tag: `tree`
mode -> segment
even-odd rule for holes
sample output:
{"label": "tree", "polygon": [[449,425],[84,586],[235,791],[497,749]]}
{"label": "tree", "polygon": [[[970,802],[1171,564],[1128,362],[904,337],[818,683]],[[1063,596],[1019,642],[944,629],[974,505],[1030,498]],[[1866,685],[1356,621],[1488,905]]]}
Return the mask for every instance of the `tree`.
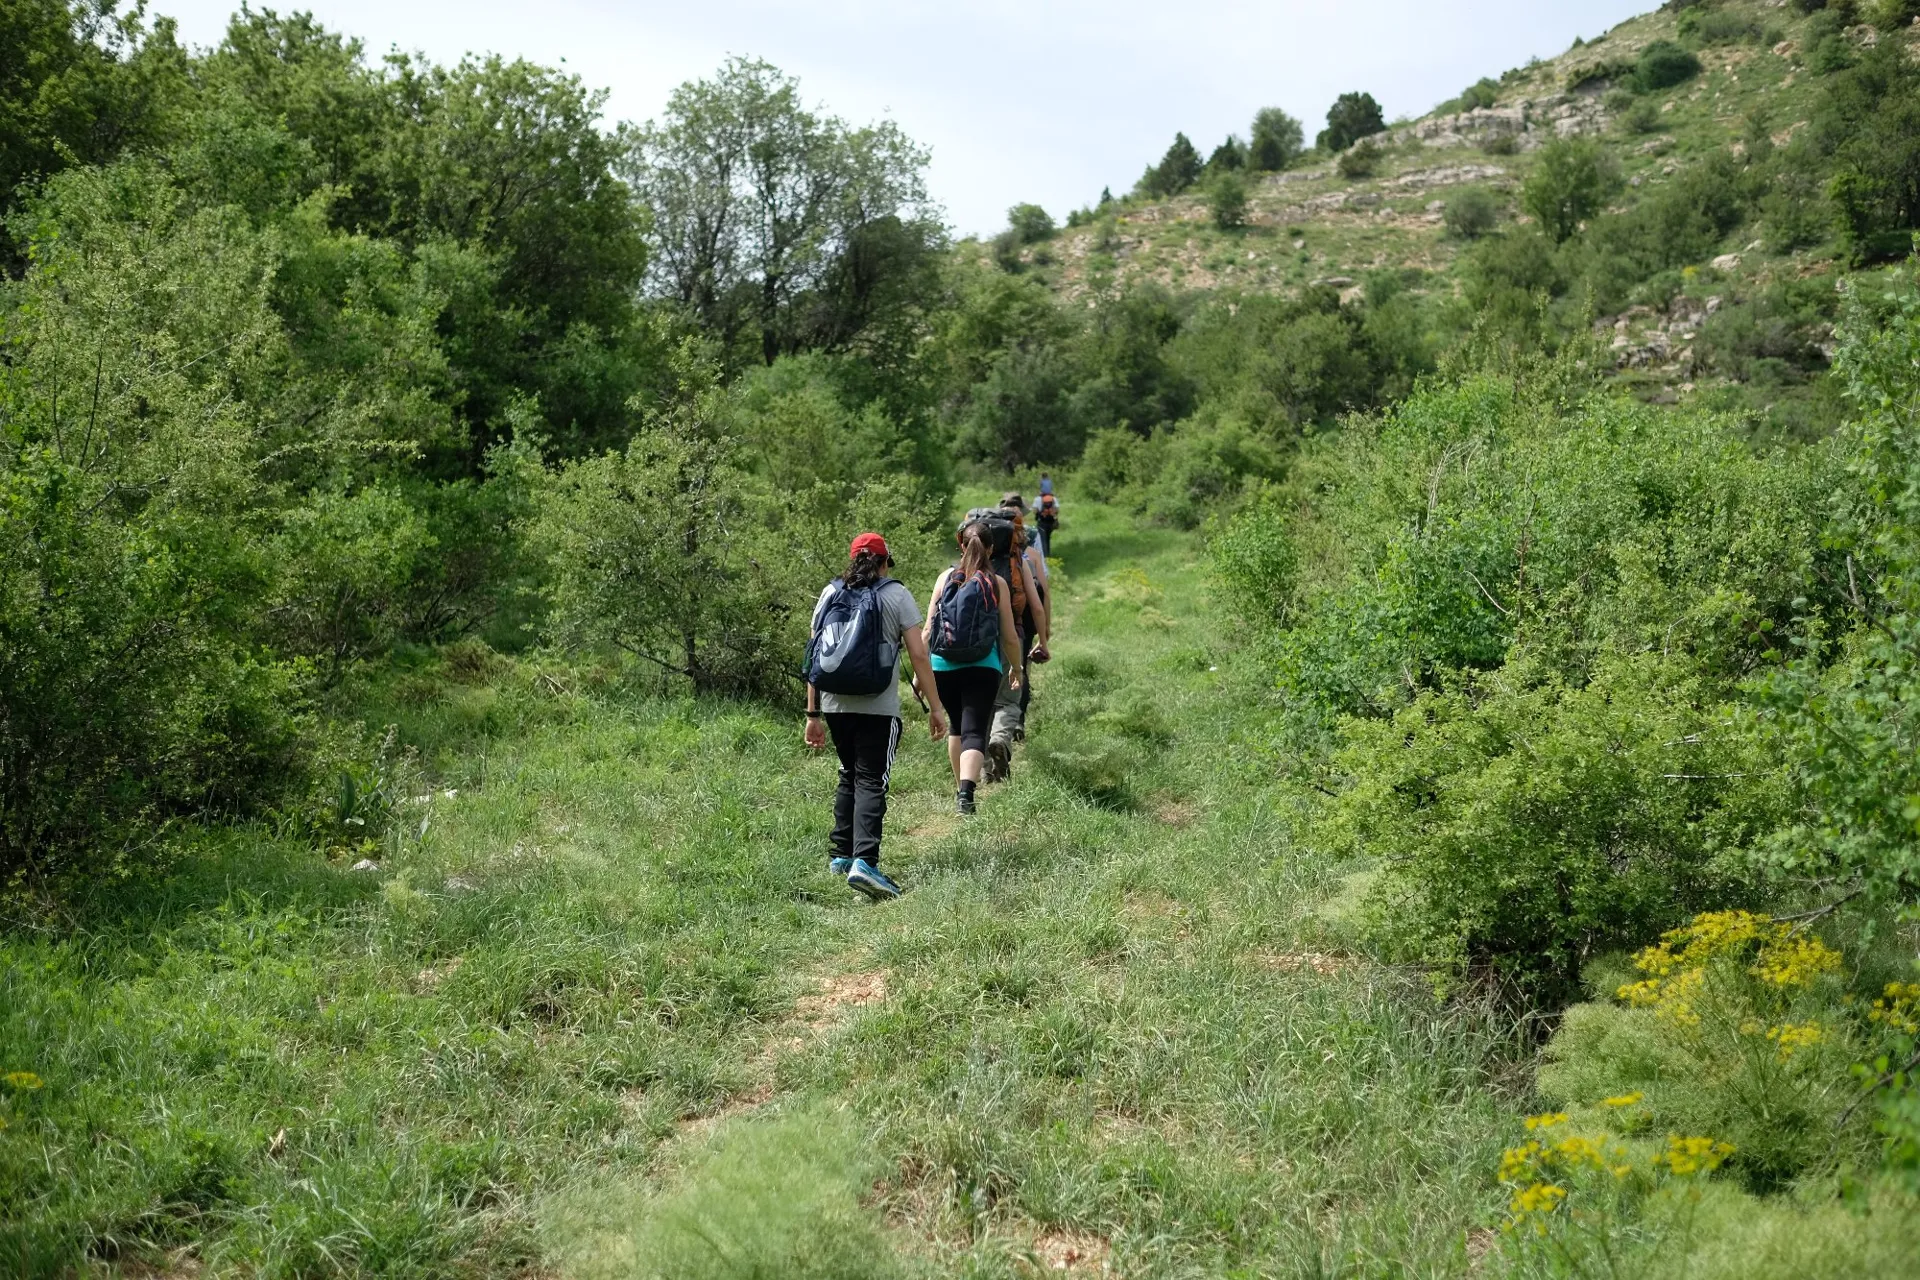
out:
{"label": "tree", "polygon": [[1289,168],[1302,152],[1304,135],[1301,123],[1279,108],[1269,107],[1257,111],[1252,124],[1248,160],[1250,167],[1256,171],[1277,172]]}
{"label": "tree", "polygon": [[71,163],[94,164],[109,160],[127,148],[161,140],[188,87],[185,55],[174,40],[174,23],[163,18],[147,31],[139,11],[116,17],[113,3],[60,0],[0,0],[0,212],[8,209],[21,183],[53,174]]}
{"label": "tree", "polygon": [[1178,133],[1158,165],[1150,166],[1142,176],[1137,188],[1145,195],[1163,198],[1180,194],[1193,185],[1200,177],[1203,167],[1199,154],[1184,133]]}
{"label": "tree", "polygon": [[1208,159],[1206,169],[1211,173],[1242,169],[1247,164],[1247,148],[1237,137],[1229,135],[1227,139],[1215,149]]}
{"label": "tree", "polygon": [[1340,95],[1327,114],[1327,127],[1317,137],[1317,146],[1331,152],[1344,151],[1362,139],[1383,132],[1386,128],[1382,108],[1369,93],[1350,92]]}
{"label": "tree", "polygon": [[[755,338],[763,361],[812,346],[820,329],[805,320],[825,280],[875,225],[895,219],[905,237],[930,252],[944,237],[927,199],[924,177],[927,154],[890,123],[854,130],[835,118],[818,116],[802,106],[798,82],[764,61],[735,58],[710,81],[689,82],[675,91],[662,118],[640,131],[631,176],[636,191],[653,214],[655,255],[650,277],[656,290],[680,303],[730,351],[740,340]],[[844,336],[848,326],[834,323],[827,330]]]}
{"label": "tree", "polygon": [[1249,200],[1246,180],[1237,169],[1226,169],[1218,173],[1210,182],[1207,195],[1215,225],[1224,231],[1245,226]]}
{"label": "tree", "polygon": [[1537,163],[1522,187],[1521,204],[1556,243],[1565,242],[1578,231],[1582,223],[1600,211],[1621,185],[1618,161],[1595,141],[1588,139],[1559,139],[1542,148]]}
{"label": "tree", "polygon": [[1008,212],[1009,227],[1022,245],[1037,243],[1053,236],[1056,228],[1051,217],[1043,207],[1036,204],[1024,203],[1013,206]]}

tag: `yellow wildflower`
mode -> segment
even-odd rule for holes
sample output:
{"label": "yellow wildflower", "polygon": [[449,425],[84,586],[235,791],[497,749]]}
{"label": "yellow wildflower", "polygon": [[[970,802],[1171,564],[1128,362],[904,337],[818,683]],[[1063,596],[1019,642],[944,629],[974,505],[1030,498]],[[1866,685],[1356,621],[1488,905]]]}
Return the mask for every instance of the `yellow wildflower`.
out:
{"label": "yellow wildflower", "polygon": [[1546,1214],[1553,1212],[1567,1197],[1566,1188],[1550,1183],[1537,1183],[1520,1189],[1510,1202],[1510,1209],[1515,1215]]}
{"label": "yellow wildflower", "polygon": [[1565,1113],[1545,1113],[1538,1115],[1525,1117],[1525,1124],[1528,1130],[1544,1129],[1567,1122],[1569,1116]]}
{"label": "yellow wildflower", "polygon": [[1911,1035],[1920,1034],[1920,983],[1906,984],[1896,982],[1886,985],[1884,996],[1875,1002],[1868,1015],[1870,1021],[1883,1024],[1890,1030],[1900,1034]]}
{"label": "yellow wildflower", "polygon": [[1635,1105],[1644,1100],[1644,1094],[1638,1091],[1634,1091],[1625,1094],[1609,1097],[1602,1100],[1602,1105],[1611,1108],[1617,1108]]}
{"label": "yellow wildflower", "polygon": [[1516,1183],[1530,1181],[1536,1176],[1535,1163],[1544,1151],[1542,1144],[1536,1141],[1530,1141],[1520,1147],[1508,1148],[1503,1153],[1498,1179],[1504,1183]]}
{"label": "yellow wildflower", "polygon": [[1824,1037],[1823,1027],[1816,1020],[1801,1024],[1783,1024],[1770,1028],[1767,1032],[1767,1039],[1777,1042],[1780,1060],[1785,1061],[1791,1058],[1796,1051],[1818,1044]]}
{"label": "yellow wildflower", "polygon": [[1591,1140],[1579,1135],[1572,1135],[1553,1146],[1552,1151],[1558,1163],[1570,1167],[1589,1165],[1598,1168],[1604,1165],[1601,1148]]}
{"label": "yellow wildflower", "polygon": [[1806,987],[1822,975],[1838,971],[1842,960],[1841,954],[1814,936],[1795,934],[1781,927],[1763,946],[1751,973],[1775,987]]}
{"label": "yellow wildflower", "polygon": [[34,1073],[26,1071],[13,1071],[0,1078],[10,1087],[21,1090],[37,1090],[43,1087],[45,1081]]}
{"label": "yellow wildflower", "polygon": [[1667,1150],[1654,1159],[1656,1165],[1665,1164],[1676,1176],[1686,1176],[1715,1169],[1736,1150],[1732,1145],[1705,1137],[1684,1137],[1669,1135]]}

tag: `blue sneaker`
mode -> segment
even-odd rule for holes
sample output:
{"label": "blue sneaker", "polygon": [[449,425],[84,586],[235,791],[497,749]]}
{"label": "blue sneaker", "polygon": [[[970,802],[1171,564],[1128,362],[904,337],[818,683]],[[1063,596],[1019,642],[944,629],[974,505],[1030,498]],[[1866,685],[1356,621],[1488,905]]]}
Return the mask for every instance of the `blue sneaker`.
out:
{"label": "blue sneaker", "polygon": [[835,856],[830,858],[828,865],[829,874],[835,878],[845,879],[853,868],[853,860],[848,857]]}
{"label": "blue sneaker", "polygon": [[863,859],[855,859],[847,878],[848,885],[856,890],[863,893],[876,902],[894,899],[901,895],[901,889],[884,874]]}

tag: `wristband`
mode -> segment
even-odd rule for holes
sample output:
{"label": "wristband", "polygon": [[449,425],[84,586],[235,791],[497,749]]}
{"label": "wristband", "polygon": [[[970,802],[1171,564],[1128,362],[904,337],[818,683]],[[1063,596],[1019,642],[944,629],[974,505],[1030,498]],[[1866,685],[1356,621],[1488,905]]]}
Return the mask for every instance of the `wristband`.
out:
{"label": "wristband", "polygon": [[805,714],[808,719],[818,719],[822,718],[822,712],[817,710],[808,710]]}

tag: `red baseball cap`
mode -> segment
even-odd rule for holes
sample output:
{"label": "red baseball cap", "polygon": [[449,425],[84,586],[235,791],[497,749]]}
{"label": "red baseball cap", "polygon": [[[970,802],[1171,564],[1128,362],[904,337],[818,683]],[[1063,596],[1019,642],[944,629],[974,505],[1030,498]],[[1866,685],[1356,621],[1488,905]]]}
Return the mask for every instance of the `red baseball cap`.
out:
{"label": "red baseball cap", "polygon": [[871,552],[882,558],[890,558],[890,553],[885,539],[879,533],[869,532],[857,536],[851,543],[849,552],[850,556],[856,556],[864,552]]}

